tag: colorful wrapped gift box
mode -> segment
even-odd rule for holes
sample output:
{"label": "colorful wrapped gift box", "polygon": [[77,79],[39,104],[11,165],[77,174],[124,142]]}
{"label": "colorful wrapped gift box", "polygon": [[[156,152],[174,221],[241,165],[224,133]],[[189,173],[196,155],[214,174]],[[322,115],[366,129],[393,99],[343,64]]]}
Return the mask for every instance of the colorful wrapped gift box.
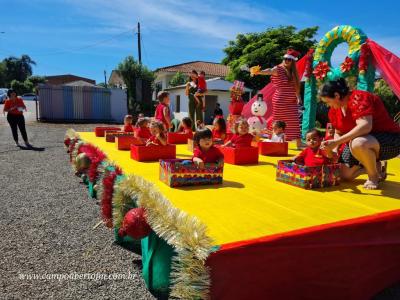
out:
{"label": "colorful wrapped gift box", "polygon": [[239,165],[254,164],[258,164],[258,151],[259,151],[257,147],[253,147],[249,146],[251,147],[242,147],[238,148],[230,147],[220,147],[221,152],[224,154],[224,162],[230,164]]}
{"label": "colorful wrapped gift box", "polygon": [[259,143],[258,141],[259,154],[269,156],[287,156],[288,154],[288,142],[266,142],[260,141]]}
{"label": "colorful wrapped gift box", "polygon": [[120,135],[116,136],[115,140],[116,146],[118,150],[130,150],[131,148],[131,144],[138,145],[143,145],[143,141],[135,137],[131,134],[128,135]]}
{"label": "colorful wrapped gift box", "polygon": [[340,164],[335,164],[313,167],[309,167],[297,164],[290,160],[279,160],[278,163],[276,175],[276,180],[285,183],[306,189],[310,189],[317,188],[339,185],[340,181]]}
{"label": "colorful wrapped gift box", "polygon": [[130,153],[132,159],[139,161],[157,161],[160,159],[176,159],[176,145],[171,145],[169,144],[164,146],[152,145],[147,146],[141,145],[131,145],[131,149]]}
{"label": "colorful wrapped gift box", "polygon": [[169,132],[167,135],[167,142],[170,144],[185,144],[188,142],[189,136],[188,134],[176,132]]}
{"label": "colorful wrapped gift box", "polygon": [[110,127],[102,126],[100,127],[95,127],[95,133],[96,137],[104,137],[105,135],[105,131],[119,131],[122,129],[119,127]]}
{"label": "colorful wrapped gift box", "polygon": [[206,163],[204,169],[200,169],[194,164],[191,161],[179,159],[168,159],[166,160],[160,160],[159,179],[166,184],[171,187],[201,185],[222,184],[223,178],[223,167],[221,167],[215,163]]}

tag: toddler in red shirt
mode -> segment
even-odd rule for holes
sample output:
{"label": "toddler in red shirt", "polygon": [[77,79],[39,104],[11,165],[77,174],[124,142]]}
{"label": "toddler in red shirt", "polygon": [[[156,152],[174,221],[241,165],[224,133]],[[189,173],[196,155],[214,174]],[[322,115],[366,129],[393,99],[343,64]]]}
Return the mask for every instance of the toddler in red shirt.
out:
{"label": "toddler in red shirt", "polygon": [[152,135],[149,128],[149,124],[150,122],[148,118],[143,118],[145,117],[138,119],[137,123],[136,124],[136,128],[134,134],[135,138],[139,139],[140,140],[144,143],[146,143],[146,142]]}
{"label": "toddler in red shirt", "polygon": [[191,139],[193,138],[192,125],[192,120],[188,117],[184,117],[181,122],[180,127],[179,125],[178,132],[185,134]]}
{"label": "toddler in red shirt", "polygon": [[[201,71],[198,76],[197,81],[197,91],[194,95],[198,106],[199,105],[203,104],[202,105],[203,112],[205,109],[205,97],[203,97],[207,90],[207,84],[205,78],[205,72],[203,71]],[[202,97],[202,103],[200,103],[200,101],[199,97]]]}
{"label": "toddler in red shirt", "polygon": [[303,165],[311,167],[320,166],[330,164],[334,162],[334,156],[332,151],[321,150],[320,147],[322,142],[322,138],[320,133],[317,129],[313,129],[308,131],[306,135],[306,141],[307,147],[298,155],[293,158],[294,162],[297,164]]}
{"label": "toddler in red shirt", "polygon": [[162,122],[158,121],[154,121],[150,124],[150,128],[151,136],[148,140],[147,139],[146,146],[155,145],[163,146],[161,145],[167,145],[167,140],[165,132],[164,124]]}
{"label": "toddler in red shirt", "polygon": [[124,125],[122,129],[123,132],[134,132],[134,128],[132,124],[133,120],[133,119],[132,115],[126,115],[124,118]]}
{"label": "toddler in red shirt", "polygon": [[240,119],[235,125],[235,132],[236,132],[228,142],[223,145],[226,147],[228,146],[238,148],[246,147],[250,147],[254,137],[249,132],[249,125],[245,119]]}
{"label": "toddler in red shirt", "polygon": [[220,150],[213,145],[212,134],[211,130],[207,129],[201,129],[197,131],[194,136],[194,141],[195,147],[192,159],[193,163],[197,164],[200,169],[204,168],[204,163],[218,163],[222,168],[223,164],[223,160],[224,156]]}
{"label": "toddler in red shirt", "polygon": [[214,119],[213,123],[213,127],[212,134],[214,142],[221,143],[223,143],[226,138],[226,124],[225,120],[221,117],[218,117]]}

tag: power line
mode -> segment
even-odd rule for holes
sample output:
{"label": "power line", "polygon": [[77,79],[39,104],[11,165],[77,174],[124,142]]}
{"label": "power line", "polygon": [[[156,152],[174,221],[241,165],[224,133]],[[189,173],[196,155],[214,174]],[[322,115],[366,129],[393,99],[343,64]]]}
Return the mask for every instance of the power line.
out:
{"label": "power line", "polygon": [[141,34],[141,43],[143,47],[144,52],[148,66],[150,63],[150,62],[148,58],[147,53],[144,42],[143,41],[143,34]]}
{"label": "power line", "polygon": [[46,53],[32,53],[29,55],[36,56],[47,56],[56,55],[60,54],[71,53],[82,50],[98,46],[105,43],[118,38],[128,33],[131,33],[132,29],[129,29],[129,30],[122,32],[113,36],[109,38],[98,41],[92,44],[86,45],[78,48],[72,49],[63,50],[54,52]]}

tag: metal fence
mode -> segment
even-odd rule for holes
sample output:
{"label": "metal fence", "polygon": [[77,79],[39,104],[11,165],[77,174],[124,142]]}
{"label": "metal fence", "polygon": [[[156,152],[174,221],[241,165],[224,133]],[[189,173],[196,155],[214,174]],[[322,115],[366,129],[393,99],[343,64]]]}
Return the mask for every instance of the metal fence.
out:
{"label": "metal fence", "polygon": [[64,86],[43,85],[39,87],[39,119],[43,121],[59,121],[72,122],[76,121],[87,122],[122,122],[124,117],[127,113],[127,98],[126,91],[121,89],[109,89],[94,87]]}

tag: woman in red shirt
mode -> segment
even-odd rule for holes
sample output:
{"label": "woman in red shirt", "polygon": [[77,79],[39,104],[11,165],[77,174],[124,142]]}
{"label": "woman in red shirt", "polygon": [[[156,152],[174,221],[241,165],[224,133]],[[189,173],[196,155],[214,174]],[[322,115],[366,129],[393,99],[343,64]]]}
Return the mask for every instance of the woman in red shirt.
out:
{"label": "woman in red shirt", "polygon": [[25,120],[23,114],[23,110],[27,111],[26,107],[22,99],[23,98],[18,97],[16,91],[10,88],[7,93],[8,98],[5,102],[3,110],[4,115],[7,111],[7,120],[11,128],[12,133],[16,146],[20,146],[18,140],[18,127],[20,131],[23,139],[27,148],[32,146],[29,144],[25,126]]}
{"label": "woman in red shirt", "polygon": [[[333,119],[331,121],[336,128],[344,134],[332,140],[322,142],[323,147],[331,150],[344,143],[349,143],[342,153],[341,160],[348,166],[343,168],[342,177],[352,180],[361,174],[361,170],[360,163],[364,168],[369,177],[363,186],[367,189],[377,189],[380,180],[382,176],[378,170],[376,162],[387,160],[397,157],[400,153],[400,127],[392,120],[379,97],[371,93],[364,91],[350,91],[345,80],[342,78],[326,83],[321,90],[320,96],[325,103],[335,110],[331,115]],[[349,124],[354,120],[355,124]]]}

